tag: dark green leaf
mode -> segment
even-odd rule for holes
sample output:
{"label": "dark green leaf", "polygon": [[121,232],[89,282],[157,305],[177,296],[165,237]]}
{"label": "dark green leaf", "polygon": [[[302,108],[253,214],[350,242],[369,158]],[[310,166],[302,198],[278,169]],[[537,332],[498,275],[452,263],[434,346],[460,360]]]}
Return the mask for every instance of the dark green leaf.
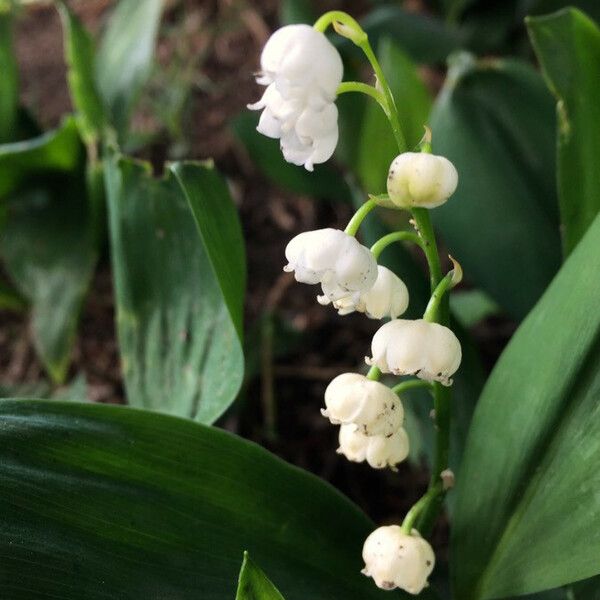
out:
{"label": "dark green leaf", "polygon": [[600,30],[589,18],[577,10],[567,9],[551,16],[528,19],[528,27],[532,41],[549,87],[557,98],[558,136],[558,184],[561,214],[564,253],[569,254],[577,244],[600,209],[600,171],[597,167],[598,157],[600,153],[600,104],[598,100],[600,92]]}
{"label": "dark green leaf", "polygon": [[96,61],[96,73],[99,90],[112,114],[112,121],[122,137],[127,131],[131,111],[138,96],[151,71],[157,34],[161,16],[163,0],[120,0],[111,17],[101,42]]}
{"label": "dark green leaf", "polygon": [[314,172],[308,172],[304,168],[286,162],[281,152],[278,141],[266,137],[255,131],[258,120],[257,114],[248,111],[242,113],[235,118],[232,124],[233,131],[261,172],[277,185],[286,190],[315,197],[345,201],[349,201],[349,191],[347,185],[335,170],[329,164],[316,165]]}
{"label": "dark green leaf", "polygon": [[0,145],[0,203],[22,184],[30,181],[32,173],[43,174],[58,172],[68,173],[76,168],[80,160],[81,143],[75,122],[72,118],[67,118],[59,128],[29,140]]}
{"label": "dark green leaf", "polygon": [[360,23],[368,34],[371,43],[376,47],[381,37],[389,37],[399,44],[402,48],[416,63],[439,63],[444,61],[450,53],[460,49],[463,41],[461,35],[455,28],[445,25],[441,20],[421,14],[408,12],[397,6],[386,5],[373,9]]}
{"label": "dark green leaf", "polygon": [[379,590],[360,572],[362,543],[374,526],[352,503],[323,481],[280,460],[258,446],[223,431],[186,420],[135,409],[105,405],[13,400],[0,402],[0,570],[4,597],[16,600],[47,598],[99,600],[118,599],[221,600],[234,597],[240,558],[247,549],[276,582],[286,600],[367,600],[403,597]]}
{"label": "dark green leaf", "polygon": [[190,417],[211,424],[232,403],[242,382],[244,361],[240,338],[244,289],[243,244],[235,210],[224,183],[211,167],[198,164],[177,164],[162,180],[152,179],[150,165],[114,157],[108,162],[106,182],[117,306],[117,327],[128,400],[133,405]]}
{"label": "dark green leaf", "polygon": [[[383,70],[387,77],[398,108],[399,118],[406,143],[404,150],[412,150],[418,143],[424,133],[424,127],[428,119],[432,102],[428,91],[418,74],[415,65],[388,37],[380,42],[377,54]],[[392,160],[400,153],[391,130],[388,120],[380,106],[375,101],[370,101],[367,106],[361,130],[357,171],[364,189],[373,194],[385,193],[387,174]]]}
{"label": "dark green leaf", "polygon": [[105,108],[97,89],[94,76],[95,58],[95,51],[92,39],[79,20],[64,3],[58,5],[63,25],[65,57],[68,68],[67,76],[73,104],[77,108],[82,138],[87,141],[94,142],[100,137],[105,124]]}
{"label": "dark green leaf", "polygon": [[265,574],[251,559],[248,552],[244,552],[244,558],[238,581],[238,587],[236,596],[236,600],[284,600],[283,596],[279,592]]}
{"label": "dark green leaf", "polygon": [[458,189],[446,204],[432,212],[434,222],[441,232],[447,247],[462,265],[468,278],[473,281],[515,318],[524,317],[542,293],[560,264],[560,245],[555,184],[554,138],[555,133],[553,103],[539,75],[528,66],[514,61],[488,60],[477,63],[468,55],[462,54],[455,58],[445,87],[437,101],[432,115],[433,151],[447,157],[455,164],[459,174]]}
{"label": "dark green leaf", "polygon": [[17,65],[13,47],[13,18],[10,12],[3,12],[0,8],[0,134],[0,144],[16,140],[19,99],[19,83]]}
{"label": "dark green leaf", "polygon": [[5,145],[0,147],[0,197],[7,210],[6,221],[0,241],[0,249],[7,271],[18,290],[31,303],[34,340],[38,352],[52,379],[57,382],[63,382],[68,367],[80,309],[90,281],[97,258],[96,209],[88,201],[84,169],[84,155],[74,120],[70,118],[56,131],[26,142]]}
{"label": "dark green leaf", "polygon": [[310,24],[316,20],[316,15],[310,0],[281,0],[279,11],[279,20],[282,25],[301,23],[305,23]]}
{"label": "dark green leaf", "polygon": [[518,18],[521,22],[527,15],[544,15],[569,7],[573,7],[581,10],[598,23],[600,20],[600,4],[595,0],[520,0],[520,10]]}
{"label": "dark green leaf", "polygon": [[584,238],[572,253],[542,298],[514,336],[490,377],[475,412],[458,483],[456,511],[452,539],[455,593],[462,600],[497,598],[534,592],[558,586],[600,573],[600,566],[596,558],[600,549],[600,502],[597,492],[600,480],[596,457],[600,451],[600,314],[598,310],[600,257],[600,217],[597,217]]}

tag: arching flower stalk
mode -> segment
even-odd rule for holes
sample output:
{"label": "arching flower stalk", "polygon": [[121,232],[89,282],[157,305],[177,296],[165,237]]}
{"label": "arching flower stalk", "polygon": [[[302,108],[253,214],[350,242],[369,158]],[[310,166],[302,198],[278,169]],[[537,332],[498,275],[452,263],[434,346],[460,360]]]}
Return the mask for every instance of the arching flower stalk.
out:
{"label": "arching flower stalk", "polygon": [[[400,588],[412,594],[421,593],[436,563],[431,545],[420,535],[429,533],[454,474],[448,469],[451,379],[461,363],[461,345],[449,326],[448,293],[462,278],[461,266],[453,259],[453,269],[443,277],[436,241],[428,211],[445,203],[457,188],[458,172],[448,159],[431,154],[429,129],[420,146],[421,152],[407,152],[393,95],[365,33],[353,18],[338,10],[323,15],[313,26],[293,25],[276,30],[263,50],[258,84],[268,86],[261,100],[249,108],[263,110],[257,130],[270,137],[279,138],[285,159],[312,171],[313,165],[330,159],[338,140],[336,94],[351,92],[363,93],[377,101],[388,118],[399,152],[389,168],[386,195],[371,196],[357,211],[344,231],[328,228],[299,234],[286,246],[287,270],[300,282],[321,285],[322,293],[317,298],[322,305],[332,304],[341,316],[357,311],[372,319],[391,319],[380,326],[373,338],[367,363],[372,366],[368,374],[345,373],[335,378],[326,389],[323,415],[340,428],[338,453],[355,462],[365,462],[374,469],[393,468],[408,457],[410,443],[403,425],[404,411],[399,394],[420,386],[432,392],[437,445],[428,490],[407,514],[401,526],[380,527],[367,538],[363,547],[364,571],[382,589]],[[376,261],[389,243],[413,243],[424,252],[430,273],[431,299],[421,319],[399,319],[409,306],[409,290],[397,275]],[[370,250],[355,239],[365,216],[378,205],[410,211],[415,231],[398,231],[382,237]],[[361,48],[373,69],[377,85],[342,80],[342,64],[338,52],[323,34],[329,26]],[[378,381],[382,373],[408,377],[390,388]]]}

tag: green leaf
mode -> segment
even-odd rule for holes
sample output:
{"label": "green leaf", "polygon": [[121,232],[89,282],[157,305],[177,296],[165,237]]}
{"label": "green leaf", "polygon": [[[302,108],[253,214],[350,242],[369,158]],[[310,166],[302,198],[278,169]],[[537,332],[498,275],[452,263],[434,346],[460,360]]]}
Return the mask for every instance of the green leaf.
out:
{"label": "green leaf", "polygon": [[99,90],[111,112],[112,121],[120,135],[124,136],[127,130],[131,112],[139,94],[150,73],[153,64],[154,50],[163,4],[163,0],[120,0],[111,17],[101,42],[96,61],[96,74]]}
{"label": "green leaf", "polygon": [[19,100],[19,87],[18,70],[13,47],[13,17],[10,12],[4,12],[0,11],[0,127],[0,144],[16,140]]}
{"label": "green leaf", "polygon": [[450,302],[451,310],[463,327],[470,328],[486,318],[497,314],[501,312],[496,303],[480,290],[475,289],[469,290],[459,290],[452,293],[449,298]]}
{"label": "green leaf", "polygon": [[58,7],[63,25],[65,59],[68,67],[67,76],[73,104],[77,108],[82,138],[88,142],[94,142],[99,138],[105,125],[106,119],[105,108],[101,97],[97,89],[94,75],[95,63],[95,50],[93,41],[88,33],[79,20],[64,3],[59,3]]}
{"label": "green leaf", "polygon": [[282,25],[286,25],[300,23],[313,23],[316,19],[315,12],[310,0],[282,0],[279,9],[279,21]]}
{"label": "green leaf", "polygon": [[214,422],[234,400],[242,382],[244,364],[241,335],[244,288],[243,242],[239,223],[225,184],[211,167],[199,164],[176,164],[163,180],[152,179],[150,165],[114,156],[107,162],[106,175],[112,255],[117,307],[117,327],[128,402],[133,405],[189,417],[208,423]]}
{"label": "green leaf", "polygon": [[94,207],[88,201],[84,169],[84,155],[74,119],[67,119],[58,130],[27,142],[8,144],[0,147],[0,199],[8,212],[0,241],[0,250],[7,271],[18,290],[31,303],[31,315],[35,346],[53,381],[60,383],[65,380],[79,314],[97,259],[97,218]]}
{"label": "green leaf", "polygon": [[277,140],[270,139],[256,131],[258,120],[257,114],[246,111],[241,113],[233,120],[232,127],[234,133],[241,142],[260,171],[269,179],[282,188],[299,194],[303,194],[315,197],[345,201],[349,201],[349,190],[347,185],[335,170],[328,164],[316,165],[313,173],[308,172],[304,168],[285,162]]}
{"label": "green leaf", "polygon": [[409,12],[397,6],[385,5],[374,9],[360,22],[362,26],[368,34],[371,43],[377,47],[380,38],[389,37],[395,40],[413,61],[420,63],[441,63],[453,52],[462,48],[463,40],[459,31],[436,18],[413,12]]}
{"label": "green leaf", "polygon": [[0,402],[0,546],[3,595],[14,600],[31,600],[35,597],[92,600],[153,598],[219,600],[234,597],[240,557],[246,549],[275,580],[286,600],[369,600],[404,597],[379,590],[360,572],[362,543],[375,525],[349,501],[324,481],[280,460],[262,448],[226,432],[186,420],[135,409],[95,404],[5,400]]}
{"label": "green leaf", "polygon": [[236,600],[284,600],[284,598],[265,574],[251,559],[248,552],[244,552],[244,558],[238,581],[238,587],[236,596]]}
{"label": "green leaf", "polygon": [[192,211],[205,250],[209,259],[240,340],[243,338],[244,293],[246,284],[245,250],[242,230],[237,211],[231,198],[225,181],[212,166],[203,165],[195,163],[176,163],[170,167],[177,179]]}
{"label": "green leaf", "polygon": [[67,118],[59,128],[29,140],[0,145],[0,202],[17,189],[21,184],[30,182],[32,173],[41,174],[47,174],[57,172],[67,173],[74,170],[81,159],[81,144],[74,118]]}
{"label": "green leaf", "polygon": [[586,231],[600,209],[600,172],[597,168],[597,158],[600,152],[600,104],[598,100],[600,92],[600,30],[586,15],[574,9],[566,9],[551,16],[527,19],[529,33],[547,83],[557,100],[558,136],[558,182],[564,250],[565,255],[572,251]]}
{"label": "green leaf", "polygon": [[[420,78],[413,63],[391,39],[385,38],[380,41],[377,56],[387,77],[398,108],[399,118],[406,143],[406,150],[411,150],[418,144],[424,133],[424,127],[427,122],[432,102],[429,92]],[[370,193],[377,194],[386,192],[386,183],[389,167],[393,159],[398,155],[399,151],[387,118],[379,105],[371,100],[367,105],[362,127],[357,168],[357,172],[364,188]]]}
{"label": "green leaf", "polygon": [[540,77],[531,67],[515,61],[489,60],[476,63],[470,55],[462,54],[454,58],[445,87],[437,101],[432,114],[433,152],[449,157],[460,173],[458,189],[446,204],[432,212],[434,223],[440,230],[446,245],[461,263],[467,276],[515,318],[524,317],[545,289],[560,264],[560,245],[554,174],[554,114],[552,100]]}
{"label": "green leaf", "polygon": [[568,7],[572,7],[580,10],[596,21],[600,21],[600,4],[595,0],[520,0],[519,13],[518,18],[520,22],[528,15],[545,15]]}
{"label": "green leaf", "polygon": [[600,485],[600,476],[595,458],[600,451],[600,414],[598,410],[598,396],[600,392],[600,314],[598,310],[600,257],[600,217],[597,217],[587,234],[570,256],[540,301],[515,334],[496,366],[479,401],[470,432],[457,490],[457,504],[452,537],[455,595],[462,600],[497,598],[534,592],[555,587],[600,573],[597,557],[600,546],[600,501],[596,491]]}

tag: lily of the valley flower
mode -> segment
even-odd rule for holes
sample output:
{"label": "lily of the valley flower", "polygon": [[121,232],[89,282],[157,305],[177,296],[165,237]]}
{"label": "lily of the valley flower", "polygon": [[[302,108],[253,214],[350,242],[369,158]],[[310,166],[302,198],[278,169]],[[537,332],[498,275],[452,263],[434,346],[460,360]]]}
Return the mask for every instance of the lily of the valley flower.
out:
{"label": "lily of the valley flower", "polygon": [[257,83],[268,86],[261,99],[248,107],[253,110],[263,110],[257,130],[268,137],[280,139],[282,152],[287,161],[297,165],[304,165],[306,169],[312,171],[313,165],[327,161],[334,152],[338,139],[338,111],[334,103],[337,89],[342,80],[343,67],[340,55],[324,34],[307,25],[287,25],[273,33],[261,53],[261,72],[257,77]]}
{"label": "lily of the valley flower", "polygon": [[378,528],[368,536],[363,547],[363,559],[365,563],[364,574],[373,578],[377,586],[386,590],[400,588],[411,594],[419,594],[428,584],[427,580],[434,567],[435,561],[435,555],[429,543],[414,529],[410,535],[402,531],[401,527],[394,525]]}
{"label": "lily of the valley flower", "polygon": [[288,263],[283,269],[289,272],[293,271],[297,281],[309,284],[321,283],[322,289],[326,297],[333,301],[350,296],[357,297],[363,292],[371,288],[375,282],[377,275],[377,263],[369,249],[362,245],[353,237],[340,230],[329,228],[300,233],[288,243],[285,253]]}
{"label": "lily of the valley flower", "polygon": [[375,365],[383,372],[398,375],[414,375],[427,381],[438,381],[445,385],[451,385],[452,381],[450,377],[454,374],[460,365],[462,355],[460,343],[453,332],[447,327],[421,319],[415,320],[396,319],[384,324],[375,334],[372,341],[372,358],[366,358],[367,364]]}
{"label": "lily of the valley flower", "polygon": [[453,164],[444,157],[426,153],[405,152],[395,158],[390,167],[387,182],[387,189],[390,200],[399,207],[404,208],[419,207],[434,208],[446,202],[456,189],[458,182],[458,174]]}
{"label": "lily of the valley flower", "polygon": [[403,407],[397,395],[388,387],[377,381],[370,380],[363,375],[354,373],[344,373],[333,379],[325,391],[325,401],[326,409],[321,412],[334,424],[354,424],[366,435],[390,435],[396,431],[402,426],[404,415]]}
{"label": "lily of the valley flower", "polygon": [[[341,316],[357,311],[364,313],[369,317],[375,319],[381,319],[387,317],[394,319],[403,314],[409,306],[409,291],[403,281],[390,270],[383,266],[379,265],[377,279],[371,288],[357,296],[349,296],[333,301],[333,305]],[[319,296],[318,301],[324,305],[331,303],[330,299],[326,296]]]}
{"label": "lily of the valley flower", "polygon": [[339,447],[336,452],[343,455],[352,462],[361,462],[366,461],[372,468],[381,469],[388,467],[393,468],[408,457],[409,449],[409,439],[405,430],[401,426],[391,435],[367,435],[354,424],[346,424],[340,426],[339,437]]}

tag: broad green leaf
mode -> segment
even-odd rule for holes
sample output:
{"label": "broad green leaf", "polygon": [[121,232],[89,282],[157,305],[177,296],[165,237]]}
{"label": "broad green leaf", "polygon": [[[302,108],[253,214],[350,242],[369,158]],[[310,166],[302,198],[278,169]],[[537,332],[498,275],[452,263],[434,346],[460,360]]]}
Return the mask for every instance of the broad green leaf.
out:
{"label": "broad green leaf", "polygon": [[0,568],[4,596],[14,600],[30,600],[34,597],[86,600],[161,598],[172,600],[221,600],[234,597],[241,556],[246,549],[273,579],[287,600],[368,600],[398,598],[403,595],[381,591],[360,573],[362,543],[374,526],[359,509],[324,481],[280,460],[262,448],[226,432],[187,420],[130,408],[95,404],[5,400],[0,402]]}
{"label": "broad green leaf", "polygon": [[251,559],[248,552],[244,552],[244,558],[238,581],[238,587],[236,595],[236,600],[284,600],[284,598],[265,574]]}
{"label": "broad green leaf", "polygon": [[204,247],[239,337],[243,339],[243,324],[244,294],[246,282],[245,247],[239,216],[231,198],[225,181],[213,167],[196,163],[176,163],[170,167],[177,179],[192,211]]}
{"label": "broad green leaf", "polygon": [[554,137],[555,133],[553,103],[539,75],[530,67],[515,61],[487,60],[476,63],[470,55],[461,54],[454,59],[446,84],[434,108],[431,120],[434,152],[448,157],[455,165],[459,174],[458,189],[446,204],[432,211],[432,217],[452,255],[462,264],[468,277],[514,317],[523,318],[545,289],[560,264],[560,245],[555,186]]}
{"label": "broad green leaf", "polygon": [[163,0],[120,0],[112,15],[102,38],[96,61],[96,72],[97,82],[100,92],[111,112],[112,121],[120,135],[124,136],[127,130],[131,111],[138,96],[151,71],[153,61],[155,45],[163,4]]}
{"label": "broad green leaf", "polygon": [[572,7],[580,10],[596,21],[600,22],[600,4],[595,0],[520,0],[519,13],[518,18],[521,22],[526,16],[541,15],[546,15],[568,7]]}
{"label": "broad green leaf", "polygon": [[515,334],[496,366],[483,392],[475,413],[458,482],[456,510],[452,537],[455,595],[462,600],[501,598],[553,588],[600,573],[597,557],[600,547],[600,501],[596,492],[600,484],[600,475],[595,458],[600,451],[600,412],[598,408],[600,389],[600,314],[598,310],[600,257],[600,218],[598,216],[586,235],[570,256],[542,298]]}
{"label": "broad green leaf", "polygon": [[17,65],[13,47],[13,17],[10,12],[3,12],[0,6],[0,143],[14,141],[16,137],[19,101],[19,83]]}
{"label": "broad green leaf", "polygon": [[463,42],[462,35],[456,28],[447,25],[437,18],[414,12],[409,12],[397,6],[385,5],[374,9],[361,21],[361,25],[369,35],[370,42],[376,47],[382,37],[389,37],[396,41],[411,59],[419,63],[442,63],[452,52],[461,49]]}
{"label": "broad green leaf", "polygon": [[14,192],[21,184],[30,182],[32,173],[43,174],[58,172],[68,173],[76,168],[80,160],[81,143],[74,119],[68,117],[58,129],[46,133],[35,138],[23,141],[0,145],[0,204],[10,194]]}
{"label": "broad green leaf", "polygon": [[[420,78],[412,61],[403,53],[395,42],[385,37],[379,44],[377,56],[387,77],[398,108],[399,118],[406,144],[404,150],[413,150],[423,135],[432,104],[429,92]],[[391,130],[388,120],[380,106],[371,100],[367,105],[361,130],[357,171],[364,189],[373,194],[385,193],[389,167],[393,159],[400,153]]]}
{"label": "broad green leaf", "polygon": [[114,156],[107,162],[106,183],[117,310],[117,327],[128,402],[132,405],[189,417],[208,424],[214,422],[233,401],[242,382],[244,362],[241,341],[242,310],[244,290],[243,242],[237,217],[225,184],[211,167],[199,164],[176,164],[163,180],[152,179],[150,165]]}
{"label": "broad green leaf", "polygon": [[95,61],[95,50],[93,42],[89,34],[79,20],[64,3],[59,3],[58,7],[63,25],[65,58],[68,67],[67,76],[73,104],[77,108],[82,138],[87,141],[93,142],[99,138],[105,125],[106,120],[105,107],[97,89],[94,75]]}
{"label": "broad green leaf", "polygon": [[268,138],[256,131],[258,120],[257,114],[246,111],[237,116],[232,123],[233,132],[242,143],[252,160],[263,174],[281,188],[297,193],[317,197],[345,201],[349,201],[349,189],[345,182],[329,164],[316,165],[314,172],[308,172],[302,167],[285,162],[279,146],[279,141]]}
{"label": "broad green leaf", "polygon": [[82,302],[87,291],[97,258],[96,208],[88,201],[84,169],[84,155],[74,119],[64,121],[60,129],[30,141],[0,146],[0,200],[6,208],[6,219],[0,240],[0,251],[7,271],[18,290],[30,302],[33,335],[36,349],[54,382],[62,383],[66,375]]}
{"label": "broad green leaf", "polygon": [[282,25],[305,23],[309,24],[315,21],[316,17],[314,9],[310,0],[281,0],[279,10],[279,20]]}
{"label": "broad green leaf", "polygon": [[550,16],[528,19],[528,29],[547,83],[557,100],[558,138],[558,183],[563,239],[563,248],[565,255],[573,250],[600,209],[600,172],[596,166],[600,149],[600,104],[598,100],[600,92],[600,30],[589,18],[577,10],[567,9]]}
{"label": "broad green leaf", "polygon": [[460,290],[453,292],[450,296],[450,304],[451,310],[463,327],[470,328],[486,318],[497,314],[501,312],[496,303],[480,290],[475,289],[469,290]]}

